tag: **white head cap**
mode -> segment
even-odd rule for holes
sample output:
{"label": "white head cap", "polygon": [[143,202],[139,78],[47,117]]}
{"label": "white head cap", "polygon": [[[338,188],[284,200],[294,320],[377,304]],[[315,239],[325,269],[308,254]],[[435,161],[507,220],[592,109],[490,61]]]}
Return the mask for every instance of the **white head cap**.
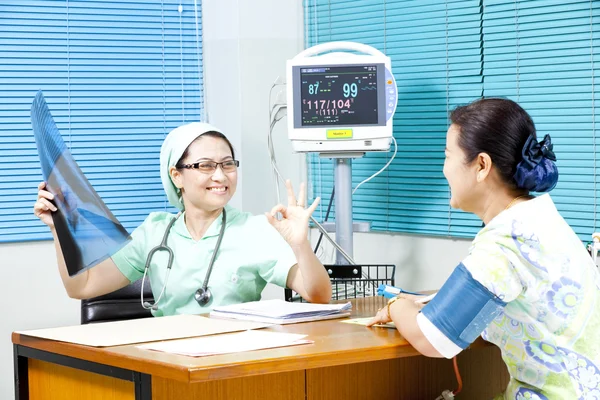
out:
{"label": "white head cap", "polygon": [[208,123],[194,122],[177,127],[170,132],[165,139],[162,145],[160,155],[160,175],[163,186],[170,204],[182,211],[184,210],[183,201],[179,189],[173,184],[169,171],[170,167],[175,166],[189,145],[197,138],[201,135],[208,132],[223,132]]}

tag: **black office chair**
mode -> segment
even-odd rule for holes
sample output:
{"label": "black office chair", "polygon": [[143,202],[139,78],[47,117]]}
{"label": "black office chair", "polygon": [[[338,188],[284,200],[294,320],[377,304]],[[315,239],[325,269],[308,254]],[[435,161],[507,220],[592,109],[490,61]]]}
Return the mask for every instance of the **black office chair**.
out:
{"label": "black office chair", "polygon": [[[140,295],[142,279],[112,293],[81,301],[81,324],[124,320],[151,317],[152,315],[150,311],[143,308],[140,302]],[[144,301],[153,301],[153,297],[149,281],[147,277],[144,286]]]}

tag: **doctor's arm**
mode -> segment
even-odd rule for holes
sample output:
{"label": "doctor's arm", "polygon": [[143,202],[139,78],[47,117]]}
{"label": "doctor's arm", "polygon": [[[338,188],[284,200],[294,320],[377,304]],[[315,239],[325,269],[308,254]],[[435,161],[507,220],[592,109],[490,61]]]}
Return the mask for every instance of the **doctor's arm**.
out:
{"label": "doctor's arm", "polygon": [[288,274],[287,281],[287,287],[293,290],[306,300],[312,303],[328,303],[331,299],[332,290],[329,277],[323,265],[313,252],[307,239],[306,244],[301,245],[296,248],[292,248],[297,259],[298,263],[291,268]]}
{"label": "doctor's arm", "polygon": [[52,219],[51,212],[56,211],[56,206],[52,203],[53,195],[49,192],[45,190],[45,183],[40,183],[37,201],[34,206],[34,214],[44,223],[49,226],[53,237],[57,258],[58,267],[61,279],[69,297],[76,299],[85,299],[98,296],[112,292],[126,286],[131,282],[122,274],[113,261],[109,258],[92,268],[86,270],[72,277],[69,276],[65,261],[56,231]]}
{"label": "doctor's arm", "polygon": [[[288,198],[288,206],[276,205],[266,216],[271,225],[277,230],[290,246],[298,263],[292,267],[288,273],[286,285],[308,301],[314,303],[328,303],[331,299],[332,290],[329,275],[320,261],[313,252],[308,241],[308,223],[310,216],[319,204],[318,197],[309,208],[305,209],[304,201],[305,193],[305,184],[301,185],[300,192],[297,201],[289,179],[286,183]],[[278,212],[282,214],[282,219],[278,220],[274,217]]]}

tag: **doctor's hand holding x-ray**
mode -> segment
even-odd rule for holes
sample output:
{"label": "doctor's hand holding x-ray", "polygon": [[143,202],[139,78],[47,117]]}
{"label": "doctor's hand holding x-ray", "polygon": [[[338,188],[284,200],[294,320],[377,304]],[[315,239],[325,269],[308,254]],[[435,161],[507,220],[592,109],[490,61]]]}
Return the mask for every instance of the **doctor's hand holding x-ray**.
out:
{"label": "doctor's hand holding x-ray", "polygon": [[[68,295],[73,298],[84,299],[106,294],[123,287],[147,274],[154,294],[153,314],[157,316],[166,315],[209,312],[212,308],[223,305],[258,300],[267,282],[292,289],[309,302],[327,303],[331,298],[331,286],[327,272],[312,250],[308,241],[308,220],[318,204],[318,198],[309,208],[305,208],[305,185],[301,186],[298,199],[294,194],[291,183],[287,181],[288,205],[276,205],[268,214],[257,216],[242,212],[228,205],[236,189],[239,163],[229,140],[216,128],[204,123],[191,123],[179,127],[170,132],[162,145],[160,157],[160,171],[162,183],[170,203],[182,212],[177,215],[166,212],[154,212],[131,234],[132,240],[109,259],[73,277],[68,275],[60,245],[52,221],[51,213],[56,210],[51,193],[46,190],[45,183],[39,185],[38,199],[34,206],[34,214],[50,227],[54,238],[60,274]],[[170,261],[166,250],[149,255],[162,241],[172,250],[173,256]],[[211,294],[209,299],[199,300],[199,289],[207,289]],[[278,212],[283,218],[276,219]]]}

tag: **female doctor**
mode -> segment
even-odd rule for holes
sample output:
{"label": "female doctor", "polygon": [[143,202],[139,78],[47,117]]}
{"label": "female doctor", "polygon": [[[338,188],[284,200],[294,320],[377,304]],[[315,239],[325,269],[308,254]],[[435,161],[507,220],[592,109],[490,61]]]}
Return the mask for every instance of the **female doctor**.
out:
{"label": "female doctor", "polygon": [[457,267],[430,303],[423,307],[415,304],[413,296],[402,296],[392,300],[372,319],[371,324],[393,320],[400,333],[419,351],[426,356],[452,358],[468,346],[480,335],[500,348],[510,374],[510,381],[503,399],[600,399],[600,346],[597,337],[600,326],[600,274],[581,241],[558,212],[549,194],[533,197],[530,192],[546,192],[553,189],[559,177],[549,134],[538,143],[533,120],[518,104],[506,99],[483,99],[452,111],[446,142],[444,172],[451,190],[450,206],[476,214],[485,224],[473,241],[468,255]]}
{"label": "female doctor", "polygon": [[[309,217],[318,204],[318,199],[305,210],[303,184],[297,201],[289,181],[287,182],[288,206],[277,205],[266,216],[253,216],[227,205],[236,191],[238,163],[231,143],[219,130],[205,123],[191,123],[178,127],[169,133],[161,148],[160,159],[161,179],[169,202],[181,211],[177,216],[167,212],[154,212],[131,234],[132,240],[110,258],[74,277],[69,277],[50,213],[57,210],[52,201],[53,195],[45,190],[45,182],[39,185],[38,199],[34,206],[34,213],[51,229],[54,239],[60,275],[69,297],[80,299],[91,298],[112,292],[148,275],[155,300],[154,304],[145,303],[144,307],[151,308],[154,316],[205,313],[218,306],[258,300],[267,282],[290,288],[310,302],[327,303],[331,297],[331,286],[327,272],[312,251],[307,239]],[[165,249],[152,252],[163,240],[172,251],[172,260]],[[280,221],[274,217],[278,211],[283,217]]]}

